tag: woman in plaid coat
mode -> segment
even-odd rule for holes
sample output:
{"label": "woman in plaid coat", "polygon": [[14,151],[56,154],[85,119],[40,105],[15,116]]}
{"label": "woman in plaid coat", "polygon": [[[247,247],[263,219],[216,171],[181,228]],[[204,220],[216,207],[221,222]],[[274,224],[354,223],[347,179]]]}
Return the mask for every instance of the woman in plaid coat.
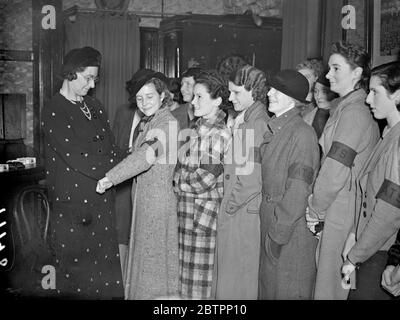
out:
{"label": "woman in plaid coat", "polygon": [[221,109],[228,104],[229,92],[226,81],[214,71],[207,71],[200,74],[196,79],[193,102],[195,115],[198,119],[189,142],[180,150],[185,149],[179,156],[180,162],[176,169],[174,177],[174,189],[178,197],[178,217],[180,276],[180,293],[183,298],[196,299],[210,299],[216,240],[217,215],[223,195],[223,161],[230,137],[230,133],[225,123],[225,112]]}

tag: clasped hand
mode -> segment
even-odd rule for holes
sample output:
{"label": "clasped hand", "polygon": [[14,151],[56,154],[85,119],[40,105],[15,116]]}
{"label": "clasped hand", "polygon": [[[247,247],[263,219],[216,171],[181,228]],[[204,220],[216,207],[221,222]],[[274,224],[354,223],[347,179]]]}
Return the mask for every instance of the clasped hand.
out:
{"label": "clasped hand", "polygon": [[106,177],[105,177],[100,180],[99,180],[97,184],[96,191],[97,193],[102,194],[108,189],[113,186],[113,183]]}
{"label": "clasped hand", "polygon": [[400,296],[400,265],[394,266],[392,265],[388,265],[382,274],[382,279],[381,283],[383,288],[394,296],[396,297]]}

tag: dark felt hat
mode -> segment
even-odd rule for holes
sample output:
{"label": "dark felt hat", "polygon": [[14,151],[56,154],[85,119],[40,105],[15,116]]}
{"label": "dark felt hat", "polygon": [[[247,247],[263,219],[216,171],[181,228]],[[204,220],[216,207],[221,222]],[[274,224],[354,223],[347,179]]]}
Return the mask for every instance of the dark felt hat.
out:
{"label": "dark felt hat", "polygon": [[68,52],[64,58],[62,69],[62,74],[65,75],[76,72],[78,68],[83,68],[91,66],[96,67],[100,67],[102,57],[99,51],[91,47],[85,47],[81,48],[73,49]]}
{"label": "dark felt hat", "polygon": [[330,69],[326,70],[320,75],[316,81],[317,82],[325,86],[326,87],[330,88],[330,83],[328,79],[326,77],[327,73],[328,75],[329,70]]}
{"label": "dark felt hat", "polygon": [[294,70],[283,70],[279,72],[273,77],[271,77],[269,85],[279,91],[303,103],[310,103],[306,100],[309,90],[309,83],[306,77],[299,72]]}
{"label": "dark felt hat", "polygon": [[134,99],[137,92],[136,90],[135,92],[135,86],[138,80],[147,75],[155,73],[155,71],[151,69],[140,69],[134,73],[131,79],[126,82],[126,88],[129,93],[130,99]]}
{"label": "dark felt hat", "polygon": [[[138,74],[136,77],[136,81],[133,85],[132,87],[132,91],[130,93],[132,98],[134,98],[139,90],[141,89],[146,82],[153,78],[156,78],[164,82],[168,88],[169,81],[167,77],[162,73],[153,71],[148,69],[142,69],[137,72]],[[135,77],[136,73],[134,76]]]}

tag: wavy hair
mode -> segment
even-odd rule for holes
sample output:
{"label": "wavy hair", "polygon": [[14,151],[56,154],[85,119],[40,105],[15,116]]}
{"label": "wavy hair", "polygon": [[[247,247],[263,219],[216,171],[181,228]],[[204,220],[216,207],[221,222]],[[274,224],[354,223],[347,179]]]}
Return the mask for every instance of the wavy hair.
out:
{"label": "wavy hair", "polygon": [[212,69],[208,70],[204,70],[195,77],[195,84],[203,84],[207,89],[212,99],[222,98],[221,105],[218,107],[222,110],[227,112],[234,107],[229,100],[230,92],[228,88],[228,84],[227,82],[217,70]]}
{"label": "wavy hair", "polygon": [[350,43],[344,42],[337,42],[332,45],[331,54],[338,54],[342,56],[354,71],[358,67],[362,68],[362,73],[361,77],[355,86],[355,90],[360,87],[367,91],[368,87],[371,70],[370,63],[370,56],[364,48],[358,45]]}
{"label": "wavy hair", "polygon": [[249,65],[246,65],[239,68],[236,72],[231,74],[228,80],[233,83],[237,86],[243,86],[248,91],[252,91],[252,96],[255,101],[260,101],[264,103],[266,102],[268,89],[267,84],[267,78],[266,74],[262,71],[256,68]]}
{"label": "wavy hair", "polygon": [[160,95],[163,93],[165,94],[160,109],[165,107],[169,107],[173,104],[173,100],[167,84],[163,81],[157,78],[152,78],[147,81],[146,82],[143,86],[149,84],[153,84],[158,94]]}

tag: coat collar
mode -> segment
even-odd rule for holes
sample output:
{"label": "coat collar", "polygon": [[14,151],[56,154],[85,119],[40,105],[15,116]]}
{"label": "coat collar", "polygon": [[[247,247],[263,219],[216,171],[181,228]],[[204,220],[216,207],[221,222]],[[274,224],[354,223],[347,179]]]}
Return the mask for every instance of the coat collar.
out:
{"label": "coat collar", "polygon": [[357,102],[361,100],[365,101],[366,97],[366,92],[361,88],[354,90],[342,97],[336,98],[332,103],[331,111],[331,115],[335,113],[337,109],[338,111],[342,110],[342,109],[350,104]]}
{"label": "coat collar", "polygon": [[225,119],[226,113],[220,109],[218,109],[216,117],[212,119],[208,119],[200,118],[197,120],[196,125],[197,128],[204,127],[208,129],[211,129],[215,127],[219,129],[221,129],[225,127]]}
{"label": "coat collar", "polygon": [[367,174],[372,171],[383,154],[383,150],[385,150],[390,143],[395,139],[397,140],[400,134],[400,122],[398,122],[394,127],[390,129],[390,131],[386,134],[384,138],[379,141],[376,147],[369,158],[364,165],[364,166],[361,172],[360,177],[361,177]]}
{"label": "coat collar", "polygon": [[252,119],[256,118],[260,111],[266,110],[266,109],[265,105],[261,102],[259,101],[255,101],[245,112],[244,118],[244,122],[246,122]]}
{"label": "coat collar", "polygon": [[274,135],[284,128],[288,123],[292,121],[293,118],[299,115],[301,111],[298,108],[294,107],[278,117],[274,116],[271,119],[268,123],[268,127],[271,133]]}

